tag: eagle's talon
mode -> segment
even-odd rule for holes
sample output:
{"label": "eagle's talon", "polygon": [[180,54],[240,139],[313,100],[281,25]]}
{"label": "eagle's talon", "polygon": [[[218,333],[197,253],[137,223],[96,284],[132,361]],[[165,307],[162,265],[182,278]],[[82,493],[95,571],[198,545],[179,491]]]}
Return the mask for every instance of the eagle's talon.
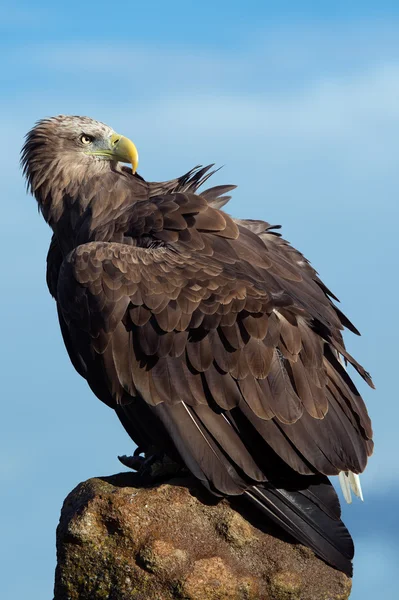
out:
{"label": "eagle's talon", "polygon": [[150,482],[157,481],[174,476],[185,471],[180,465],[171,460],[168,456],[164,455],[155,454],[140,456],[141,451],[138,447],[132,456],[125,456],[127,455],[118,456],[119,461],[125,466],[136,471],[138,476],[142,482]]}
{"label": "eagle's talon", "polygon": [[145,458],[134,453],[132,456],[122,455],[123,456],[118,456],[118,460],[125,466],[131,469],[139,472],[143,464],[144,461],[145,463]]}

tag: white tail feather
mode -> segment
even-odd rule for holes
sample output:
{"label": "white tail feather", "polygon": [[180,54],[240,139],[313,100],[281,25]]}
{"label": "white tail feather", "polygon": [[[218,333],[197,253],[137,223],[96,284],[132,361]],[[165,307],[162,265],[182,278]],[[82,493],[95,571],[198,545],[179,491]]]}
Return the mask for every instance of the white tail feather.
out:
{"label": "white tail feather", "polygon": [[357,474],[350,472],[349,471],[348,476],[351,488],[355,495],[360,498],[361,502],[362,501],[364,500],[360,481],[360,476]]}
{"label": "white tail feather", "polygon": [[343,494],[345,500],[348,504],[352,503],[352,498],[350,485],[348,479],[348,478],[345,472],[341,471],[339,474],[339,481]]}
{"label": "white tail feather", "polygon": [[360,477],[356,474],[349,471],[347,472],[343,471],[339,473],[339,480],[342,491],[345,499],[348,504],[352,503],[352,492],[363,501],[363,496],[360,481]]}

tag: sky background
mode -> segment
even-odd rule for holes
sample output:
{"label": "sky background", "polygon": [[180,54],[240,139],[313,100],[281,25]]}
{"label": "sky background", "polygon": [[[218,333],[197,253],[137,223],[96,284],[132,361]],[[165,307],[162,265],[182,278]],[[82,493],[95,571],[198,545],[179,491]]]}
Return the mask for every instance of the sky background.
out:
{"label": "sky background", "polygon": [[355,574],[351,600],[397,599],[399,471],[396,446],[399,415],[397,392],[398,285],[399,9],[398,1],[265,1],[155,1],[118,3],[70,1],[60,4],[39,0],[1,4],[0,35],[0,100],[2,220],[0,241],[3,270],[0,300],[1,327],[2,413],[0,424],[0,495],[2,598],[9,600],[44,600],[52,598],[55,561],[55,531],[63,499],[82,480],[121,471],[117,455],[130,453],[132,445],[113,413],[96,399],[72,368],[63,346],[54,305],[45,286],[45,259],[51,234],[31,197],[27,197],[18,162],[24,135],[37,119],[61,113],[87,115],[105,122],[134,140],[140,152],[140,174],[151,180],[170,179],[200,163],[224,165],[214,182],[239,184],[228,209],[234,216],[256,218],[283,224],[283,234],[310,259],[326,283],[342,301],[342,307],[364,336],[346,335],[348,349],[372,373],[377,389],[372,391],[356,379],[368,405],[375,427],[376,452],[362,478],[365,502],[343,507],[344,517],[356,543]]}

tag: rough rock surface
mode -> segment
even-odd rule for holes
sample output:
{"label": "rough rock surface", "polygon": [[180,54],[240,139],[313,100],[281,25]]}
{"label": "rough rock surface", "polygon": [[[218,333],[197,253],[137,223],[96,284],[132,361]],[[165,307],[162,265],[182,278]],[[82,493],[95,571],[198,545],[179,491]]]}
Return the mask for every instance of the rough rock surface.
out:
{"label": "rough rock surface", "polygon": [[140,487],[131,472],[110,477],[91,479],[77,486],[65,500],[57,533],[57,562],[54,600],[256,600],[346,600],[350,595],[351,581],[345,575],[327,566],[308,549],[276,536],[276,531],[271,528],[262,531],[252,524],[254,511],[251,506],[245,518],[223,500],[217,503],[198,489],[198,485],[186,478],[153,487]]}

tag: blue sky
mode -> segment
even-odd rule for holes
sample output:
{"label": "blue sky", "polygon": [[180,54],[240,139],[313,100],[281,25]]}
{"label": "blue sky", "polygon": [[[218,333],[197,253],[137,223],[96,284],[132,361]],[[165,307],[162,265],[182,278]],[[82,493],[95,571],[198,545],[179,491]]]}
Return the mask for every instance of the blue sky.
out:
{"label": "blue sky", "polygon": [[38,118],[60,113],[88,115],[106,122],[135,141],[141,156],[140,173],[153,181],[174,177],[200,162],[224,165],[214,182],[239,184],[228,209],[236,216],[259,218],[283,225],[284,236],[305,253],[341,301],[344,310],[362,332],[363,337],[347,336],[348,349],[372,372],[377,388],[375,393],[359,382],[375,423],[376,452],[362,478],[365,500],[344,508],[344,517],[355,539],[357,549],[352,600],[394,599],[399,551],[397,541],[398,519],[395,499],[399,491],[398,466],[394,449],[399,413],[396,391],[398,213],[399,79],[399,3],[393,2],[220,1],[180,1],[113,4],[70,1],[55,8],[53,3],[38,0],[35,4],[20,2],[2,8],[0,88],[2,219],[3,292],[0,297],[3,331],[1,348],[3,403],[0,431],[0,459],[2,540],[0,558],[4,573],[2,587],[6,600],[51,598],[55,560],[55,531],[63,498],[78,482],[93,476],[115,473],[121,468],[115,456],[131,451],[130,441],[109,409],[97,401],[69,363],[58,328],[54,305],[45,287],[45,258],[51,232],[38,215],[34,200],[26,195],[18,163],[23,136]]}

